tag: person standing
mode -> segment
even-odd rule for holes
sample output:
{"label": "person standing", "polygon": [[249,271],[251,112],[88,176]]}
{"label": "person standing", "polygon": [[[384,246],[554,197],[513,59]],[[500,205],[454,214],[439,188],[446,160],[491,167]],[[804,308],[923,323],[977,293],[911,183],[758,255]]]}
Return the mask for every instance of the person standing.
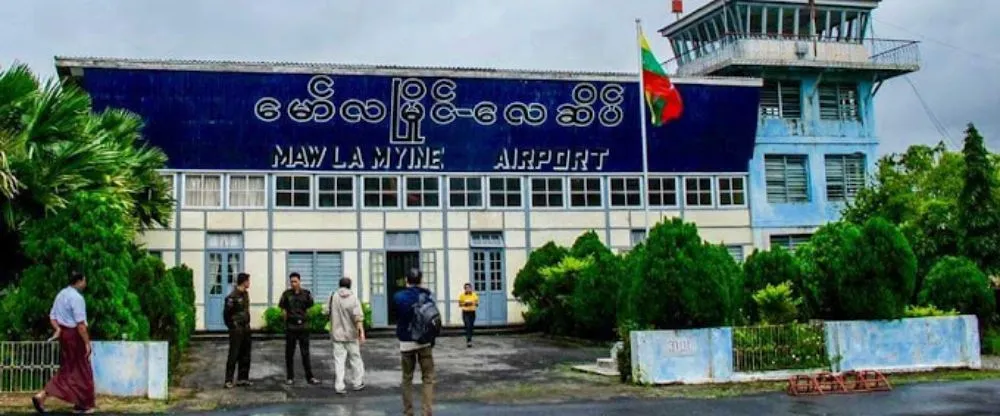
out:
{"label": "person standing", "polygon": [[360,344],[365,341],[364,316],[360,301],[351,289],[352,282],[350,278],[344,276],[339,283],[339,288],[336,292],[332,293],[328,303],[328,307],[331,325],[331,335],[333,346],[335,377],[335,393],[340,394],[346,394],[346,388],[345,379],[346,369],[349,365],[353,375],[350,382],[354,391],[362,390],[365,386],[364,381],[365,374],[363,361],[360,352]]}
{"label": "person standing", "polygon": [[237,275],[236,286],[232,292],[226,297],[223,315],[224,321],[229,331],[229,351],[226,365],[225,382],[225,389],[233,388],[233,377],[238,363],[239,369],[236,385],[245,386],[253,385],[249,378],[249,372],[251,360],[251,339],[249,306],[250,302],[248,291],[250,284],[250,275],[242,272]]}
{"label": "person standing", "polygon": [[418,316],[417,310],[426,311],[435,308],[432,293],[428,290],[421,287],[422,279],[422,272],[416,268],[411,268],[406,275],[406,289],[400,291],[395,294],[393,299],[397,310],[397,324],[396,333],[400,344],[402,371],[402,389],[403,409],[404,415],[413,416],[412,380],[415,368],[419,363],[422,379],[422,405],[423,415],[428,416],[432,414],[434,377],[434,363],[432,352],[434,344],[432,336],[428,342],[426,335],[424,340],[414,339],[413,329],[424,325],[410,325],[414,324],[426,324],[426,317]]}
{"label": "person standing", "polygon": [[88,330],[85,300],[81,293],[87,286],[86,276],[77,272],[71,272],[68,286],[61,290],[55,298],[49,316],[50,323],[54,331],[53,339],[58,339],[60,348],[60,365],[59,369],[42,391],[32,397],[33,407],[40,413],[45,413],[44,403],[49,395],[72,404],[77,412],[86,413],[93,413],[95,406],[95,389],[92,366],[90,360],[92,348]]}
{"label": "person standing", "polygon": [[307,312],[315,303],[310,291],[301,288],[301,275],[294,271],[289,277],[291,288],[285,291],[280,298],[279,305],[285,319],[285,358],[287,378],[286,382],[289,386],[294,383],[294,354],[297,343],[300,351],[306,379],[308,384],[319,384],[318,380],[313,376],[310,359],[309,338],[310,334],[307,325]]}
{"label": "person standing", "polygon": [[476,313],[479,303],[479,301],[477,293],[473,291],[473,287],[471,283],[466,283],[464,286],[464,292],[460,294],[458,299],[460,307],[462,311],[462,315],[467,343],[467,347],[472,347],[472,338],[476,317]]}

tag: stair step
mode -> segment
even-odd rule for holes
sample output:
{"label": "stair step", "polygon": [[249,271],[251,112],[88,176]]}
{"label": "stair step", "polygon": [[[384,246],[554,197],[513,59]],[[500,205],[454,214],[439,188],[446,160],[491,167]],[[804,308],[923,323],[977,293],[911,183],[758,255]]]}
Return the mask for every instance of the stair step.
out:
{"label": "stair step", "polygon": [[610,358],[598,358],[597,361],[597,366],[601,368],[617,370],[617,360]]}

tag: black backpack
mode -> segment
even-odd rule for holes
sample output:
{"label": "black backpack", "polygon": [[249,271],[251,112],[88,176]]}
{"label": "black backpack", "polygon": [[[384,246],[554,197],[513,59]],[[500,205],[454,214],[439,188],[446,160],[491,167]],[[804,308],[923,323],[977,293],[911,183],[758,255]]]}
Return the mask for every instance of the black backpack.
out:
{"label": "black backpack", "polygon": [[419,344],[433,344],[436,338],[440,333],[442,326],[441,316],[434,300],[429,294],[421,292],[417,300],[412,307],[413,317],[409,326],[409,331],[413,341]]}

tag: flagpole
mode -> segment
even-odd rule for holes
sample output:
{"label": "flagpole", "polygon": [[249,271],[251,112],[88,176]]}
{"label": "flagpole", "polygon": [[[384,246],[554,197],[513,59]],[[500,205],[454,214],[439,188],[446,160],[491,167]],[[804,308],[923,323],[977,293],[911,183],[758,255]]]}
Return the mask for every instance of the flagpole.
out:
{"label": "flagpole", "polygon": [[650,214],[649,205],[649,193],[648,189],[649,183],[648,160],[647,131],[647,125],[645,91],[645,87],[643,79],[642,42],[642,36],[641,19],[635,19],[637,35],[637,47],[639,87],[639,103],[641,118],[642,164],[642,172],[643,182],[641,188],[645,194],[642,199],[644,208],[644,218],[646,238],[649,238],[650,229],[649,218]]}

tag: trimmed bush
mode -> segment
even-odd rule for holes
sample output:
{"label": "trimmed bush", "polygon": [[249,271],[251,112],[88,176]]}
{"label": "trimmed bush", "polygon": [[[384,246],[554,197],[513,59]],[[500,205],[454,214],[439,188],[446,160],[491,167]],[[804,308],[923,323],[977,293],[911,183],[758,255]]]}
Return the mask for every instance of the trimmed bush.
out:
{"label": "trimmed bush", "polygon": [[843,315],[840,303],[840,288],[849,275],[860,273],[858,266],[860,237],[861,229],[851,223],[838,222],[824,225],[811,237],[809,243],[796,248],[795,257],[800,260],[803,271],[803,283],[800,288],[800,294],[803,298],[805,308],[813,317],[825,319],[840,319]]}
{"label": "trimmed bush", "polygon": [[790,323],[795,321],[799,313],[798,308],[802,302],[801,298],[795,297],[792,290],[792,286],[790,282],[784,282],[776,286],[769,284],[752,295],[752,299],[755,303],[761,319],[764,323],[769,324],[778,325]]}
{"label": "trimmed bush", "polygon": [[524,314],[525,322],[529,328],[538,329],[544,329],[549,319],[546,315],[550,301],[542,295],[545,288],[545,280],[540,271],[543,268],[558,264],[568,254],[568,250],[550,242],[531,252],[525,265],[517,274],[514,284],[513,296],[523,304],[527,306],[527,310]]}
{"label": "trimmed bush", "polygon": [[756,322],[760,317],[756,303],[753,298],[754,294],[770,285],[779,285],[786,282],[790,284],[790,290],[802,284],[802,278],[803,274],[801,265],[791,252],[780,246],[776,246],[768,251],[755,250],[745,261],[743,267],[745,283],[743,313],[750,322]]}
{"label": "trimmed bush", "polygon": [[961,257],[946,256],[933,266],[925,280],[923,288],[918,297],[921,305],[932,305],[940,309],[953,309],[965,314],[976,314],[982,324],[986,324],[992,316],[995,309],[995,300],[991,290],[989,280],[976,264],[967,258]]}
{"label": "trimmed bush", "polygon": [[621,258],[617,256],[601,242],[596,233],[590,231],[580,236],[571,250],[571,255],[577,258],[593,258],[592,265],[580,271],[570,299],[573,315],[576,325],[576,335],[587,338],[609,340],[614,338],[617,321],[617,309],[623,272]]}
{"label": "trimmed bush", "polygon": [[583,271],[593,267],[593,260],[590,256],[582,259],[571,256],[566,256],[556,265],[540,269],[540,273],[543,277],[544,281],[542,292],[543,301],[537,310],[539,319],[536,323],[544,325],[545,332],[552,334],[565,335],[574,335],[577,324],[572,303],[572,299],[575,287]]}

